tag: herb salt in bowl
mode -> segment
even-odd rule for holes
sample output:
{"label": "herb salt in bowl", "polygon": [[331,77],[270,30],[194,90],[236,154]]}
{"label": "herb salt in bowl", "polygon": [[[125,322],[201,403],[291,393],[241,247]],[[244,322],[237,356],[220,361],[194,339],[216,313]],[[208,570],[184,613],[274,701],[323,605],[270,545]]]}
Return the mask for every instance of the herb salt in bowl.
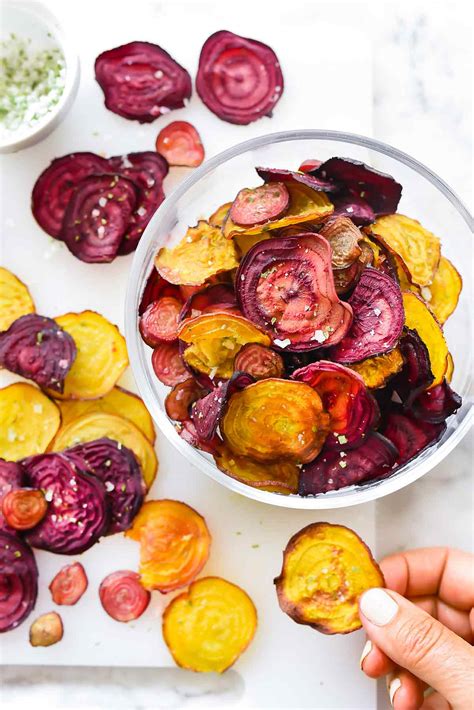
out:
{"label": "herb salt in bowl", "polygon": [[16,152],[45,138],[62,120],[71,106],[78,90],[80,69],[78,55],[72,50],[63,28],[57,19],[42,3],[19,0],[1,0],[0,5],[0,153]]}

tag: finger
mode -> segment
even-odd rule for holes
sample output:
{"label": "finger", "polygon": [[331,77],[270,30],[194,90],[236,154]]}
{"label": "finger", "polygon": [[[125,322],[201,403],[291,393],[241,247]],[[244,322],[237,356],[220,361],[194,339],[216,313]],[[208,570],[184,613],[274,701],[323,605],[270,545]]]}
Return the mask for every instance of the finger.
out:
{"label": "finger", "polygon": [[361,669],[368,677],[376,679],[386,675],[394,671],[396,666],[383,652],[368,639],[363,649],[360,659],[360,665]]}
{"label": "finger", "polygon": [[473,644],[474,636],[470,616],[467,612],[456,609],[436,597],[416,597],[409,600],[420,608],[436,618],[445,626],[446,626],[469,643]]}
{"label": "finger", "polygon": [[451,710],[449,703],[439,693],[435,692],[429,695],[424,701],[421,710]]}
{"label": "finger", "polygon": [[411,597],[429,595],[439,596],[445,603],[468,612],[474,605],[474,556],[463,551],[440,547],[437,548],[422,548],[404,552],[385,558],[381,564],[387,587],[397,592],[403,596]]}
{"label": "finger", "polygon": [[474,651],[471,646],[428,614],[395,592],[373,587],[360,597],[360,616],[366,632],[373,643],[377,646],[398,665],[406,669],[441,693],[453,706],[464,707],[469,698],[474,695]]}
{"label": "finger", "polygon": [[426,686],[417,678],[408,671],[399,668],[395,673],[389,675],[386,680],[390,701],[395,710],[419,710],[422,706],[424,699],[424,690]]}

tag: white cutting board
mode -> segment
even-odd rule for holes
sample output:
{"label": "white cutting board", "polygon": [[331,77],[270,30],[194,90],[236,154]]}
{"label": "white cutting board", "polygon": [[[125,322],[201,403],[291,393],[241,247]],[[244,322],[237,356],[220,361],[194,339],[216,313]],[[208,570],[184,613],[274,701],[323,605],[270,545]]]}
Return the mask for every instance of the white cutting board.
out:
{"label": "white cutting board", "polygon": [[[358,28],[324,22],[335,4],[292,1],[283,3],[185,2],[135,2],[124,9],[116,2],[46,3],[67,18],[80,51],[82,67],[81,85],[75,104],[63,124],[44,142],[18,154],[1,158],[1,262],[29,285],[39,312],[53,317],[69,310],[96,309],[123,328],[123,298],[132,257],[119,258],[111,265],[86,265],[73,258],[63,245],[45,235],[32,219],[29,204],[34,181],[52,158],[78,150],[90,150],[108,155],[152,149],[159,129],[172,120],[185,119],[194,123],[201,133],[208,157],[240,141],[260,134],[293,128],[330,128],[370,134],[372,98],[369,39]],[[356,661],[363,641],[359,632],[348,637],[326,637],[290,621],[278,608],[272,580],[280,570],[282,550],[291,535],[308,523],[322,519],[344,523],[354,528],[371,547],[375,544],[373,504],[322,514],[265,506],[229,492],[191,466],[159,434],[157,447],[161,468],[149,498],[175,497],[197,508],[205,516],[213,536],[212,554],[203,574],[219,574],[239,584],[251,594],[259,611],[259,628],[254,643],[236,666],[247,684],[254,687],[253,702],[264,703],[266,678],[271,676],[272,694],[283,707],[375,707],[374,689],[361,676]],[[101,51],[138,38],[159,43],[195,76],[200,46],[210,33],[223,28],[270,43],[279,56],[285,77],[285,92],[272,117],[242,128],[221,122],[194,95],[189,106],[144,127],[116,116],[104,109],[102,93],[93,78],[93,60]],[[60,609],[66,631],[61,644],[45,649],[30,647],[27,641],[29,621],[1,638],[1,662],[11,664],[158,666],[173,665],[161,637],[160,616],[167,599],[156,592],[147,613],[135,623],[119,625],[102,612],[96,591],[102,578],[114,569],[138,567],[138,545],[114,535],[79,557],[89,576],[89,589],[76,607]],[[72,559],[39,552],[40,593],[33,617],[54,608],[47,587],[55,572]],[[188,173],[186,169],[172,169],[165,183],[167,193]],[[19,378],[0,372],[0,386]],[[126,373],[122,383],[134,389],[131,372]],[[309,684],[318,691],[316,696],[308,692]]]}

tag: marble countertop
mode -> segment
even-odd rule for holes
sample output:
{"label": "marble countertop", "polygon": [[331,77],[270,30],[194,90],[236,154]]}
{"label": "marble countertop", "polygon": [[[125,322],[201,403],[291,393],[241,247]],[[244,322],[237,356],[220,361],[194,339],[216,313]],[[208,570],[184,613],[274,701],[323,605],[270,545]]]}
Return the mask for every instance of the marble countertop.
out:
{"label": "marble countertop", "polygon": [[[373,114],[374,136],[415,156],[443,177],[472,209],[471,137],[470,50],[470,28],[466,22],[468,3],[462,2],[438,3],[418,0],[391,2],[372,0],[362,5],[373,44],[373,66],[374,98]],[[220,677],[192,675],[178,670],[84,668],[2,667],[0,696],[4,710],[16,710],[33,705],[36,710],[51,709],[69,710],[113,708],[117,710],[154,710],[159,708],[256,707],[245,695],[243,680],[235,670]],[[439,466],[411,486],[376,503],[377,546],[379,556],[410,547],[438,544],[472,548],[473,472],[473,439],[472,434]],[[268,700],[258,708],[290,708],[271,695],[271,676],[268,676]],[[351,2],[332,2],[349,23],[351,16]],[[384,688],[380,688],[377,708],[388,707]],[[353,77],[348,71],[348,81],[363,81],[363,77]],[[316,19],[319,2],[313,0]],[[309,695],[317,688],[308,688]]]}

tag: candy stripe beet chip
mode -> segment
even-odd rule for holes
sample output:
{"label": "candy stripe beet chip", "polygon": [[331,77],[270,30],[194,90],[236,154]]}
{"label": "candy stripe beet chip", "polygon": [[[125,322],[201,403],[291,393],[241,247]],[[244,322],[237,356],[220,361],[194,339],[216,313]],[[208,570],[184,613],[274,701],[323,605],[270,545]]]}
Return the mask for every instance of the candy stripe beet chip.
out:
{"label": "candy stripe beet chip", "polygon": [[22,466],[18,463],[13,461],[6,461],[0,458],[0,530],[4,530],[8,532],[14,532],[5,519],[2,509],[3,500],[7,496],[9,492],[20,489],[22,485],[24,474]]}
{"label": "candy stripe beet chip", "polygon": [[35,382],[41,387],[47,388],[62,393],[64,386],[64,380],[76,357],[76,346],[73,338],[52,319],[34,314],[28,314],[16,320],[9,329],[0,335],[0,366]]}
{"label": "candy stripe beet chip", "polygon": [[90,176],[79,182],[67,208],[63,223],[62,236],[69,250],[82,261],[90,263],[110,263],[116,256],[123,238],[127,232],[131,218],[136,208],[138,192],[134,182],[126,178],[110,174]]}
{"label": "candy stripe beet chip", "polygon": [[196,90],[207,107],[221,119],[231,123],[245,125],[265,116],[270,116],[283,91],[283,76],[277,56],[270,47],[258,41],[242,37],[227,31],[218,31],[208,38],[202,48],[196,82]]}
{"label": "candy stripe beet chip", "polygon": [[192,94],[191,79],[187,71],[181,66],[160,46],[147,42],[135,41],[104,52],[98,56],[95,62],[95,76],[104,93],[106,108],[128,119],[137,120],[141,123],[151,122],[169,110],[183,107]]}
{"label": "candy stripe beet chip", "polygon": [[16,628],[30,613],[34,607],[36,600],[38,588],[38,570],[32,551],[17,535],[12,535],[5,531],[0,531],[0,633]]}

